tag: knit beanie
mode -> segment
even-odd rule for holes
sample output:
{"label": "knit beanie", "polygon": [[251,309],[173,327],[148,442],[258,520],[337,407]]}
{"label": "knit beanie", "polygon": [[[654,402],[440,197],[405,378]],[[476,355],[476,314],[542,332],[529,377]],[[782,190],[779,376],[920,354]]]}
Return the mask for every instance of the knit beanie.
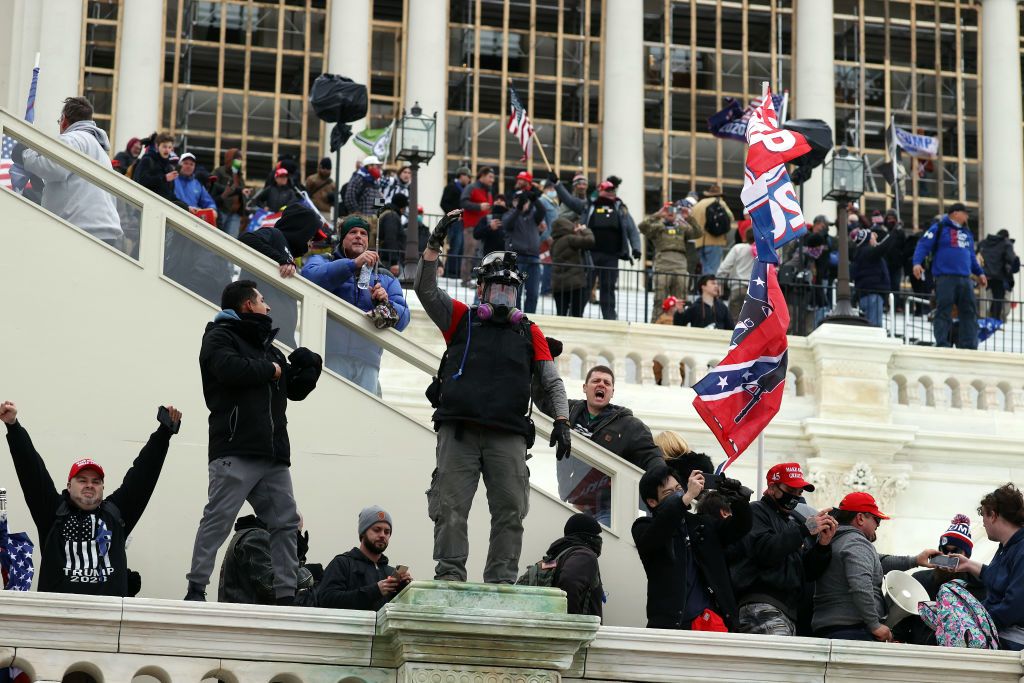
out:
{"label": "knit beanie", "polygon": [[342,239],[352,230],[357,228],[361,228],[369,233],[369,223],[359,215],[347,217],[343,222],[339,231],[339,238]]}
{"label": "knit beanie", "polygon": [[590,515],[583,513],[578,513],[571,516],[565,524],[563,532],[565,536],[577,533],[600,534],[601,530],[600,524]]}
{"label": "knit beanie", "polygon": [[973,546],[970,530],[970,518],[962,513],[954,516],[948,529],[940,538],[938,546],[941,549],[950,545],[955,546],[960,549],[965,556],[970,557],[972,552]]}
{"label": "knit beanie", "polygon": [[394,529],[391,515],[385,511],[382,507],[374,505],[363,509],[360,513],[358,519],[358,536],[361,537],[370,527],[379,522],[385,522]]}

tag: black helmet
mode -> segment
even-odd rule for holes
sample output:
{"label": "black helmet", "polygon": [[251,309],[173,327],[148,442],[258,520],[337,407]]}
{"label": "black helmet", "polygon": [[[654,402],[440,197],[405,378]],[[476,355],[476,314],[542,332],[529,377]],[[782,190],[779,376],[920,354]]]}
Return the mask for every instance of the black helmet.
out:
{"label": "black helmet", "polygon": [[525,279],[525,275],[518,270],[516,265],[517,257],[516,252],[508,251],[496,251],[488,254],[483,258],[481,265],[473,269],[473,273],[476,277],[478,282],[485,284],[495,282],[513,285],[518,288]]}

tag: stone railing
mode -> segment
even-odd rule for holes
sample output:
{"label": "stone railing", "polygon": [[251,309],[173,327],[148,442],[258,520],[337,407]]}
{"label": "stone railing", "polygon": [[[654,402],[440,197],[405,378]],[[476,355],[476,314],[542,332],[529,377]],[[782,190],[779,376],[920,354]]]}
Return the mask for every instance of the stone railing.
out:
{"label": "stone railing", "polygon": [[0,666],[16,666],[41,683],[71,680],[105,683],[181,683],[538,683],[617,681],[642,683],[688,681],[774,681],[783,682],[940,680],[954,672],[957,682],[1018,683],[1024,675],[1021,653],[731,634],[718,634],[599,626],[596,617],[567,615],[564,593],[556,589],[415,582],[378,613],[368,612],[13,593],[0,594]]}

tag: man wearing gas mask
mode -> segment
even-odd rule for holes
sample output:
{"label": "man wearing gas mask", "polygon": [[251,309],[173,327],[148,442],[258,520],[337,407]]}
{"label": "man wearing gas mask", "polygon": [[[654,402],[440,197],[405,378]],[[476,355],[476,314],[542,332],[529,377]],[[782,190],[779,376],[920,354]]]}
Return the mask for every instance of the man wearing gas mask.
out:
{"label": "man wearing gas mask", "polygon": [[741,542],[741,552],[737,553],[739,560],[730,568],[738,604],[737,632],[795,636],[803,592],[826,570],[831,558],[831,541],[837,528],[837,521],[824,511],[805,519],[795,511],[803,491],[814,492],[814,486],[804,480],[800,464],[791,462],[774,465],[767,473],[767,487],[761,500],[751,504],[752,528]]}
{"label": "man wearing gas mask", "polygon": [[433,229],[415,275],[415,291],[426,313],[442,332],[447,345],[438,374],[426,393],[435,409],[433,419],[437,436],[436,466],[428,493],[428,512],[435,525],[434,538],[435,580],[465,581],[468,552],[467,518],[482,473],[491,515],[490,543],[482,579],[489,583],[514,583],[517,577],[523,530],[522,522],[528,512],[529,476],[525,458],[534,438],[530,397],[532,376],[536,374],[554,410],[555,424],[550,444],[555,447],[558,460],[570,454],[570,434],[566,394],[543,332],[516,308],[517,294],[524,279],[516,267],[515,252],[492,252],[473,270],[477,278],[479,305],[469,306],[452,298],[437,286],[436,263],[450,224],[460,219],[461,209],[448,213]]}

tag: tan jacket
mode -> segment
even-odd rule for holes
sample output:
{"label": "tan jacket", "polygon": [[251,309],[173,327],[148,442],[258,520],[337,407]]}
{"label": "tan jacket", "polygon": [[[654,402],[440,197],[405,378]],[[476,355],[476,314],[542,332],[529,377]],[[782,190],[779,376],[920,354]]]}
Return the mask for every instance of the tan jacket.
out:
{"label": "tan jacket", "polygon": [[[735,219],[733,214],[725,201],[722,197],[706,197],[698,202],[691,211],[689,221],[698,226],[703,230],[705,226],[707,206],[716,201],[721,201],[723,207],[729,217],[731,223],[735,224]],[[699,248],[705,246],[726,246],[728,242],[729,233],[719,236],[714,236],[709,234],[705,231],[703,237],[696,240],[695,245]]]}

